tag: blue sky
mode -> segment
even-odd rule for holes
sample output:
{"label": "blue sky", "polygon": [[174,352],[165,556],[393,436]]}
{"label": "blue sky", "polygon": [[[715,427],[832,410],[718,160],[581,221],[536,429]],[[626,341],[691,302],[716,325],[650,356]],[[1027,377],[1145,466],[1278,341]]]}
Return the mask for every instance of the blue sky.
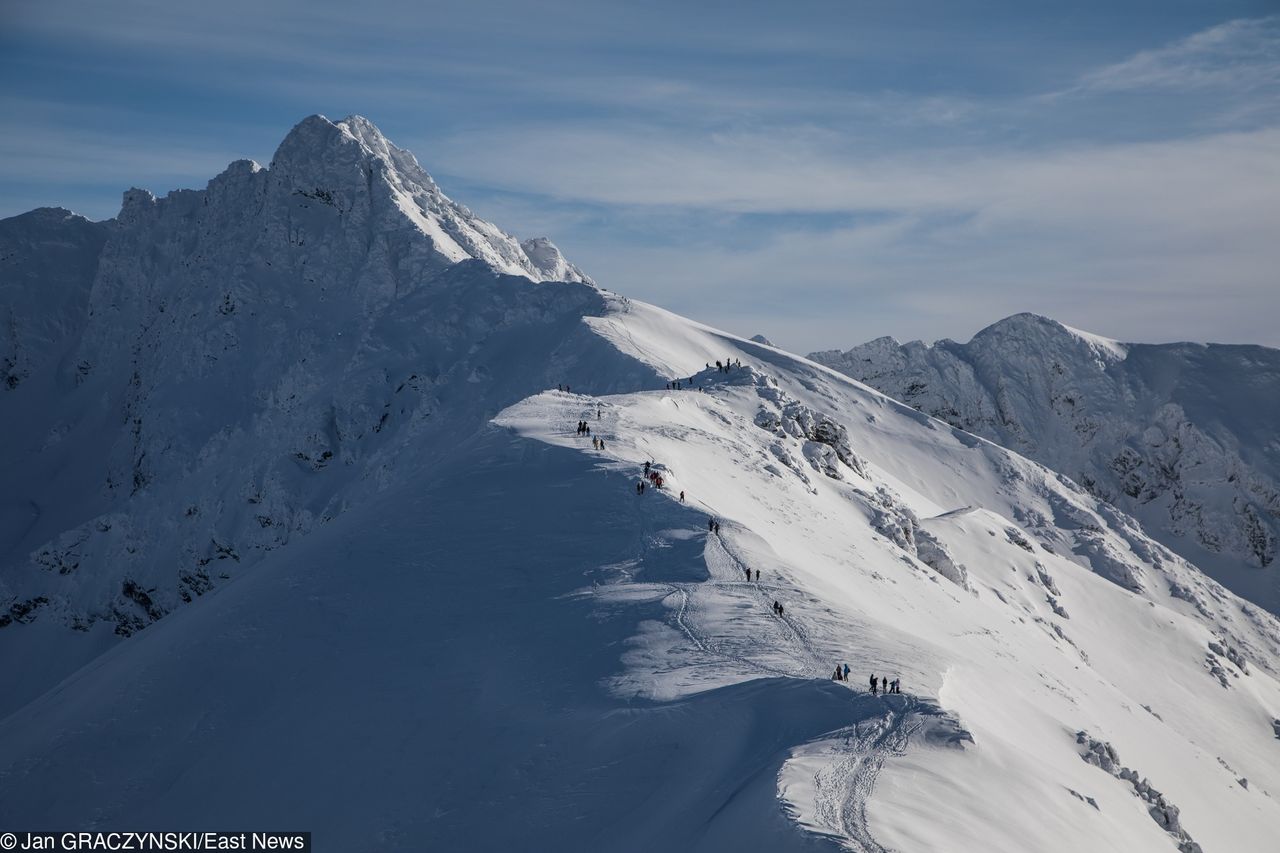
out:
{"label": "blue sky", "polygon": [[1006,314],[1028,310],[1126,341],[1207,340],[1280,344],[1280,2],[953,3],[813,2],[363,2],[124,0],[0,0],[0,217],[43,205],[64,205],[96,219],[115,215],[123,189],[199,187],[234,158],[267,161],[291,125],[310,113],[366,115],[418,158],[449,194],[518,236],[548,235],[603,285],[741,334],[761,332],[792,350],[846,347],[875,336],[962,339]]}

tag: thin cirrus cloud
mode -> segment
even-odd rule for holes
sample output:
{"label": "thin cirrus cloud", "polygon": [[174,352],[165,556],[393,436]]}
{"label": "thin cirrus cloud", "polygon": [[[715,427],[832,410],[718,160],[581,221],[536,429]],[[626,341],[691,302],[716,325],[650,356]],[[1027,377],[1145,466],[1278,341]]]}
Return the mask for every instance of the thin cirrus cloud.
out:
{"label": "thin cirrus cloud", "polygon": [[[497,183],[564,202],[627,209],[633,217],[678,221],[678,233],[647,245],[598,239],[571,253],[608,286],[646,295],[676,310],[747,334],[762,331],[785,346],[838,347],[883,333],[930,338],[972,332],[1004,313],[1033,309],[1118,338],[1239,340],[1280,343],[1268,317],[1280,315],[1279,257],[1273,236],[1280,209],[1280,128],[1168,141],[1067,148],[1041,152],[917,152],[863,161],[823,147],[833,141],[821,132],[785,139],[686,140],[586,135],[570,128],[523,132],[515,158],[510,140],[470,138],[440,154],[458,163],[464,150],[475,172],[497,177]],[[752,217],[810,212],[870,215],[866,222],[847,227],[793,228],[752,229]],[[499,161],[539,162],[532,174]]]}
{"label": "thin cirrus cloud", "polygon": [[1232,20],[1160,48],[1142,51],[1124,61],[1095,70],[1082,77],[1077,90],[1096,91],[1131,91],[1149,89],[1233,88],[1247,90],[1280,86],[1280,14],[1263,18]]}
{"label": "thin cirrus cloud", "polygon": [[[694,233],[654,246],[599,242],[577,253],[599,279],[652,295],[677,310],[748,333],[762,330],[785,345],[845,346],[886,331],[904,337],[957,336],[957,325],[976,331],[1001,311],[1038,310],[1124,339],[1149,340],[1193,338],[1280,344],[1280,335],[1264,317],[1280,316],[1280,255],[1272,235],[1280,224],[1280,126],[1258,122],[1257,94],[1275,81],[1275,18],[1234,21],[1081,75],[1069,102],[1045,96],[967,101],[947,119],[962,130],[1007,121],[1034,127],[1043,113],[1064,122],[1083,105],[1094,110],[1113,93],[1219,90],[1211,103],[1183,106],[1214,118],[1140,140],[1031,138],[1015,145],[981,132],[944,145],[901,134],[900,150],[886,150],[878,137],[828,125],[795,123],[708,131],[640,123],[536,124],[503,135],[479,131],[433,141],[435,152],[451,173],[547,199],[648,212],[659,222],[676,210]],[[873,225],[793,227],[785,216],[874,214]],[[927,114],[929,99],[883,92],[876,97],[891,115]],[[1224,102],[1251,120],[1224,130]],[[750,224],[759,215],[781,217],[769,230]],[[714,235],[736,231],[732,248]]]}
{"label": "thin cirrus cloud", "polygon": [[978,146],[942,152],[932,149],[896,154],[845,151],[838,134],[805,128],[773,133],[719,133],[695,137],[676,131],[659,135],[634,127],[593,128],[534,126],[504,132],[464,134],[432,144],[435,153],[454,174],[483,178],[494,186],[562,199],[622,206],[675,206],[737,213],[998,211],[1009,207],[1020,215],[1073,216],[1100,204],[1154,221],[1169,218],[1162,202],[1172,196],[1198,199],[1199,210],[1222,201],[1228,210],[1242,198],[1265,206],[1275,196],[1253,178],[1273,179],[1280,150],[1280,130],[1273,129],[1153,143],[1082,146],[1031,152],[985,150]]}

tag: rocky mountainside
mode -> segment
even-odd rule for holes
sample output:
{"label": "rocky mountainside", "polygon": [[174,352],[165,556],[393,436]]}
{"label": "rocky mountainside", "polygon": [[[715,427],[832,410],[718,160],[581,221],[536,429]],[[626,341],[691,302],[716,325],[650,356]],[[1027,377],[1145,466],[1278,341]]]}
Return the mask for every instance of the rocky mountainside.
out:
{"label": "rocky mountainside", "polygon": [[[296,126],[282,142],[269,169],[239,160],[200,191],[175,191],[162,198],[130,189],[117,219],[94,224],[64,210],[41,210],[0,222],[0,285],[8,315],[4,323],[5,385],[0,391],[0,464],[8,474],[0,539],[0,624],[50,620],[85,634],[68,667],[213,589],[380,487],[408,444],[440,449],[533,387],[574,372],[574,330],[584,312],[603,309],[601,293],[545,238],[521,243],[444,196],[411,155],[390,144],[363,118],[334,123],[315,115]],[[34,690],[63,669],[12,646],[0,656],[36,673],[26,686]],[[502,341],[532,326],[563,330],[536,338],[549,351],[504,350]]]}
{"label": "rocky mountainside", "polygon": [[880,338],[846,351],[815,352],[809,356],[951,425],[1000,443],[1070,477],[1092,493],[1138,519],[1161,542],[1208,571],[1233,590],[1275,612],[1280,611],[1280,577],[1273,568],[1280,542],[1280,446],[1275,425],[1280,422],[1280,350],[1257,346],[1201,344],[1124,344],[1075,330],[1044,317],[1022,313],[983,329],[967,345],[945,340],[931,345]]}

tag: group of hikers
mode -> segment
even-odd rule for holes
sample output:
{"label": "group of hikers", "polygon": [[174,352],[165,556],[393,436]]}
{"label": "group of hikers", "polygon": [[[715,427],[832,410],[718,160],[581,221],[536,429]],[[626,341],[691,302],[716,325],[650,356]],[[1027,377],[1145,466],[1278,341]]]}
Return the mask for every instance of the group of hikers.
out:
{"label": "group of hikers", "polygon": [[[878,693],[889,694],[900,694],[900,679],[889,680],[885,677],[878,677],[873,674],[869,677],[870,691],[873,695]],[[845,663],[836,665],[832,678],[833,680],[847,682],[851,671],[849,665]]]}
{"label": "group of hikers", "polygon": [[[665,386],[666,390],[679,390],[690,389],[696,386],[695,376],[691,376],[686,379],[680,378],[667,382]],[[741,367],[740,360],[734,359],[733,361],[727,358],[723,361],[717,360],[715,364],[717,371],[726,373],[730,372],[733,367]],[[705,387],[701,386],[697,386],[699,391],[705,392]],[[706,369],[710,370],[710,363],[706,363]]]}
{"label": "group of hikers", "polygon": [[[663,487],[665,481],[662,475],[652,468],[652,462],[646,461],[644,464],[644,473],[645,479],[637,484],[637,494],[643,494],[647,487],[646,481],[650,484],[659,489]],[[684,492],[680,492],[680,500],[684,502]]]}
{"label": "group of hikers", "polygon": [[[649,485],[661,489],[665,480],[650,461],[645,461],[644,466],[644,479],[636,483],[636,493],[643,496]],[[869,679],[871,694],[900,694],[900,679],[890,680],[886,677],[879,677],[873,674]],[[851,669],[846,662],[836,666],[832,676],[833,680],[847,682]],[[760,582],[760,570],[750,568],[742,566],[747,582]],[[716,361],[717,370],[728,373],[733,367],[740,367],[740,361]],[[591,435],[589,423],[585,420],[579,420],[577,427],[577,435]],[[713,517],[708,517],[708,531],[716,535],[720,534],[720,523]],[[781,618],[785,612],[784,606],[776,599],[771,606],[774,614]],[[682,390],[685,385],[682,379],[667,383],[668,390]],[[604,450],[604,439],[593,436],[593,446],[598,450]],[[569,392],[569,385],[559,385],[560,390]],[[685,492],[681,491],[678,499],[685,502]],[[597,420],[601,419],[601,408],[597,407]],[[692,386],[693,376],[687,382]]]}

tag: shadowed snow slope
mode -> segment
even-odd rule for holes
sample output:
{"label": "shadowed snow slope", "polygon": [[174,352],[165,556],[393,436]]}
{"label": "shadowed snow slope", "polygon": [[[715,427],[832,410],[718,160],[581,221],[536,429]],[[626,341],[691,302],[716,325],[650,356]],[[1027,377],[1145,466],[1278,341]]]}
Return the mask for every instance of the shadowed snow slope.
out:
{"label": "shadowed snow slope", "polygon": [[[4,397],[5,463],[20,476],[0,567],[0,824],[87,828],[300,827],[314,831],[318,850],[849,850],[886,851],[1270,850],[1280,825],[1280,625],[1147,537],[1133,520],[1038,464],[931,418],[814,363],[575,281],[537,282],[484,255],[441,261],[443,240],[423,221],[435,184],[365,122],[305,121],[268,172],[237,166],[199,193],[130,200],[91,264],[59,286],[84,295],[61,326],[20,311],[30,370]],[[293,193],[280,164],[297,161],[322,178],[311,196]],[[870,695],[871,674],[902,679],[902,695]],[[665,486],[638,492],[646,461]],[[341,181],[394,168],[395,180]],[[534,266],[556,264],[539,243]],[[395,193],[416,201],[380,209]],[[830,678],[847,661],[850,681]]]}
{"label": "shadowed snow slope", "polygon": [[1280,545],[1280,443],[1275,436],[1280,413],[1280,350],[1259,346],[1179,344],[1123,344],[1073,329],[1043,317],[1021,313],[981,330],[967,345],[945,340],[929,346],[880,338],[845,352],[827,351],[809,356],[946,422],[1005,445],[1075,479],[1093,493],[1139,519],[1154,536],[1237,592],[1275,612],[1280,611],[1280,579],[1272,567]]}

